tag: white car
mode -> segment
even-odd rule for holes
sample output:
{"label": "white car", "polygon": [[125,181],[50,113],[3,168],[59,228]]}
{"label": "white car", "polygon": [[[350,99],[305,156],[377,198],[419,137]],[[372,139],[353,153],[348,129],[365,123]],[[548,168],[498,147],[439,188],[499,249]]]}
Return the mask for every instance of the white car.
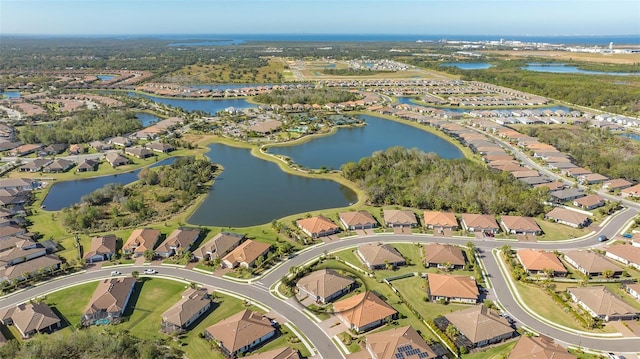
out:
{"label": "white car", "polygon": [[159,273],[156,270],[152,269],[145,269],[143,273],[146,274],[154,274]]}
{"label": "white car", "polygon": [[116,276],[121,275],[121,272],[117,271],[113,270],[115,271],[111,271],[111,276]]}

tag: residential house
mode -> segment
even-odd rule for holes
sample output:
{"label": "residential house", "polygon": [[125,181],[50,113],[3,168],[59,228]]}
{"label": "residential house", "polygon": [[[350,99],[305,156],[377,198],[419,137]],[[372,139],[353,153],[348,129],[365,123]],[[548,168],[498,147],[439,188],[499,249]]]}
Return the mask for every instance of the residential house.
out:
{"label": "residential house", "polygon": [[100,261],[110,260],[117,252],[117,237],[111,234],[109,235],[92,237],[90,250],[85,253],[84,258],[88,263],[92,263]]}
{"label": "residential house", "polygon": [[130,162],[130,160],[126,157],[116,152],[110,152],[105,155],[105,158],[113,168],[117,167],[131,163]]}
{"label": "residential house", "polygon": [[424,211],[424,226],[428,229],[433,229],[436,231],[441,231],[445,229],[452,230],[456,230],[458,227],[458,223],[454,213],[449,212],[431,211]]}
{"label": "residential house", "polygon": [[507,359],[577,359],[577,356],[570,353],[563,347],[553,342],[553,339],[545,336],[535,336],[521,335],[515,346],[511,351]]}
{"label": "residential house", "polygon": [[472,214],[466,213],[461,215],[461,223],[464,230],[470,232],[498,233],[500,229],[493,215],[477,214]]}
{"label": "residential house", "polygon": [[545,219],[550,220],[576,228],[580,228],[585,227],[589,225],[591,221],[588,215],[575,211],[561,207],[555,207],[549,212],[545,215]]}
{"label": "residential house", "polygon": [[228,358],[236,358],[239,354],[243,354],[273,338],[276,334],[276,330],[271,324],[270,320],[264,316],[256,312],[246,309],[213,325],[206,328],[204,334],[206,338],[216,341],[221,352]]}
{"label": "residential house", "polygon": [[90,159],[82,159],[84,160],[80,160],[76,169],[79,172],[81,172],[96,171],[98,167],[99,163],[99,161]]}
{"label": "residential house", "polygon": [[48,273],[58,269],[61,263],[60,259],[55,255],[45,255],[26,261],[22,261],[4,268],[0,268],[0,282],[5,281],[17,280],[19,281],[26,280],[25,275],[32,275],[38,273]]}
{"label": "residential house", "polygon": [[566,188],[566,184],[564,182],[558,181],[551,181],[553,182],[548,182],[535,185],[534,184],[534,188],[541,188],[546,187],[550,191],[555,191]]}
{"label": "residential house", "polygon": [[606,189],[610,191],[620,190],[633,186],[633,183],[625,179],[616,179],[605,181],[602,186],[603,189]]}
{"label": "residential house", "polygon": [[558,190],[550,192],[551,201],[558,204],[563,203],[574,200],[581,197],[585,196],[584,192],[581,189],[571,188],[566,189]]}
{"label": "residential house", "polygon": [[124,147],[128,147],[132,145],[132,144],[131,140],[125,137],[119,136],[117,137],[115,137],[109,140],[109,144]]}
{"label": "residential house", "polygon": [[311,237],[315,238],[332,235],[339,231],[339,227],[326,217],[322,216],[313,217],[302,219],[296,221],[297,226],[306,234]]}
{"label": "residential house", "polygon": [[25,172],[31,172],[33,173],[38,172],[43,170],[43,168],[53,162],[51,159],[39,158],[37,158],[33,160],[28,162],[27,163],[20,167],[20,171]]}
{"label": "residential house", "polygon": [[590,195],[573,200],[573,205],[580,208],[584,210],[591,210],[605,205],[605,200],[597,194],[593,194],[595,195]]}
{"label": "residential house", "polygon": [[0,266],[5,268],[20,263],[29,261],[36,258],[41,257],[47,254],[46,248],[39,243],[25,240],[17,242],[15,246],[0,252]]}
{"label": "residential house", "polygon": [[358,332],[364,332],[382,325],[388,321],[395,319],[399,313],[396,310],[380,298],[374,292],[368,291],[341,300],[334,303],[333,308],[339,319],[344,324],[351,330]]}
{"label": "residential house", "polygon": [[176,149],[171,145],[166,143],[154,142],[146,145],[146,147],[154,152],[163,153],[168,153],[173,151]]}
{"label": "residential house", "polygon": [[89,143],[89,146],[93,148],[97,151],[100,152],[104,152],[104,151],[113,149],[113,145],[111,143],[107,143],[102,141],[93,141]]}
{"label": "residential house", "polygon": [[10,155],[16,157],[20,157],[28,155],[37,151],[41,149],[43,146],[39,144],[25,144],[14,148],[10,151]]}
{"label": "residential house", "polygon": [[608,260],[602,255],[600,253],[589,251],[582,251],[574,250],[572,251],[566,251],[564,257],[565,261],[574,267],[583,274],[593,276],[599,276],[606,272],[610,272],[614,276],[622,275],[623,269]]}
{"label": "residential house", "polygon": [[78,144],[73,144],[69,146],[69,155],[78,155],[86,152],[86,149],[84,145]]}
{"label": "residential house", "polygon": [[640,270],[640,248],[629,244],[618,244],[610,246],[606,250],[606,256],[622,263],[633,267]]}
{"label": "residential house", "polygon": [[427,276],[428,283],[427,296],[431,301],[438,301],[443,300],[447,302],[456,302],[470,304],[474,304],[478,302],[479,291],[475,279],[469,276],[451,275],[432,273],[428,273]]}
{"label": "residential house", "polygon": [[377,222],[374,218],[369,212],[365,211],[355,211],[353,212],[345,212],[339,213],[339,217],[341,222],[345,229],[350,230],[371,229],[377,227]]}
{"label": "residential house", "polygon": [[61,173],[66,172],[72,168],[75,164],[75,162],[64,159],[58,159],[54,160],[43,168],[42,171],[48,173]]}
{"label": "residential house", "polygon": [[535,219],[530,217],[515,216],[501,215],[500,223],[504,229],[505,232],[507,233],[519,235],[538,235],[542,232],[540,228]]}
{"label": "residential house", "polygon": [[42,302],[36,303],[26,303],[0,311],[0,321],[5,325],[13,324],[15,328],[19,331],[23,338],[30,338],[38,333],[50,333],[61,327],[62,321],[51,309],[46,303]]}
{"label": "residential house", "polygon": [[296,287],[301,295],[309,296],[318,303],[328,303],[351,291],[355,287],[356,283],[352,278],[340,275],[334,269],[321,269],[313,272],[298,280]]}
{"label": "residential house", "polygon": [[640,197],[640,184],[636,184],[636,185],[622,189],[620,193],[623,198],[630,197]]}
{"label": "residential house", "polygon": [[589,185],[603,182],[609,180],[609,178],[600,174],[596,173],[588,173],[590,174],[586,174],[578,176],[578,181],[582,184]]}
{"label": "residential house", "polygon": [[170,233],[166,238],[155,250],[156,255],[166,258],[175,255],[180,255],[186,251],[189,251],[200,235],[200,229],[194,228],[178,228]]}
{"label": "residential house", "polygon": [[86,326],[112,323],[119,320],[123,315],[135,286],[136,279],[132,277],[122,277],[118,278],[111,278],[100,281],[95,291],[82,316],[82,324]]}
{"label": "residential house", "polygon": [[433,359],[439,357],[431,348],[414,328],[410,326],[405,326],[370,334],[365,337],[366,349],[371,359]]}
{"label": "residential house", "polygon": [[134,156],[134,157],[142,159],[147,158],[153,156],[153,152],[150,150],[146,148],[142,147],[126,147],[124,151],[126,155]]}
{"label": "residential house", "polygon": [[460,269],[464,267],[466,263],[464,254],[460,247],[454,245],[434,243],[424,246],[424,258],[426,267],[434,267],[452,269]]}
{"label": "residential house", "polygon": [[66,144],[51,144],[42,149],[41,153],[45,156],[60,154],[66,150],[67,146]]}
{"label": "residential house", "polygon": [[566,269],[554,253],[540,250],[528,249],[518,249],[516,253],[518,259],[521,263],[523,267],[528,274],[542,274],[547,275],[548,272],[553,276],[567,276],[567,271]]}
{"label": "residential house", "polygon": [[36,180],[23,178],[2,178],[0,181],[0,189],[7,190],[26,191],[30,191],[39,187],[39,183]]}
{"label": "residential house", "polygon": [[388,266],[396,267],[405,265],[406,261],[397,249],[388,244],[374,243],[360,244],[356,251],[356,255],[363,263],[366,266],[370,269],[383,269]]}
{"label": "residential house", "polygon": [[414,212],[409,210],[383,210],[383,216],[385,224],[389,227],[417,227],[418,223]]}
{"label": "residential house", "polygon": [[243,357],[245,359],[301,359],[301,358],[297,350],[293,349],[289,347],[285,347],[272,350]]}
{"label": "residential house", "polygon": [[224,256],[239,245],[245,238],[243,234],[228,232],[222,232],[217,234],[211,239],[193,251],[194,257],[200,261],[204,260],[206,261],[215,258],[220,258]]}
{"label": "residential house", "polygon": [[500,342],[508,339],[516,335],[516,331],[513,329],[508,321],[497,313],[481,304],[470,307],[470,308],[445,314],[444,317],[448,323],[452,324],[462,335],[468,339],[471,348],[475,348],[482,347]]}
{"label": "residential house", "polygon": [[186,331],[186,329],[200,318],[205,313],[211,308],[211,300],[206,288],[201,288],[197,289],[189,288],[182,295],[181,299],[169,309],[162,314],[161,330],[166,333],[170,334],[176,332],[180,333]]}
{"label": "residential house", "polygon": [[25,229],[15,224],[11,223],[8,224],[1,227],[0,228],[0,240],[6,239],[12,237],[20,235],[27,233]]}
{"label": "residential house", "polygon": [[637,300],[640,301],[640,283],[626,283],[628,284],[624,284],[624,287],[627,293],[628,293]]}
{"label": "residential house", "polygon": [[573,301],[577,303],[595,318],[599,318],[606,322],[608,321],[627,320],[634,320],[638,318],[640,314],[640,310],[634,308],[612,293],[604,286],[593,286],[589,287],[570,287],[566,289]]}
{"label": "residential house", "polygon": [[124,254],[131,254],[136,257],[142,256],[146,250],[153,250],[157,242],[161,235],[161,231],[154,229],[145,228],[143,229],[138,229],[134,230],[127,240],[122,249]]}
{"label": "residential house", "polygon": [[222,258],[222,264],[228,268],[234,268],[238,266],[244,267],[246,268],[253,267],[257,259],[267,253],[271,247],[269,244],[252,240],[246,240]]}

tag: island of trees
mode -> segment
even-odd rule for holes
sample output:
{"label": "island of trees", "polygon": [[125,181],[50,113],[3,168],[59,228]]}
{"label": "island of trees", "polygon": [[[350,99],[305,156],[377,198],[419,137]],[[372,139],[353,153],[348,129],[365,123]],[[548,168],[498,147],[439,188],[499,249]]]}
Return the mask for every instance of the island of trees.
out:
{"label": "island of trees", "polygon": [[316,104],[337,103],[358,100],[358,95],[353,92],[331,89],[297,89],[295,90],[275,90],[268,93],[258,95],[254,97],[255,101],[262,103],[283,105],[284,104]]}

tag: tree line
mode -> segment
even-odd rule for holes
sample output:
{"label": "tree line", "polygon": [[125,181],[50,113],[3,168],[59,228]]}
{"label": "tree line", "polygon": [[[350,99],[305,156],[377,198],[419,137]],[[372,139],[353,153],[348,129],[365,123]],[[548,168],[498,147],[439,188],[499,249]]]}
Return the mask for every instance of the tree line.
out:
{"label": "tree line", "polygon": [[326,89],[314,89],[274,90],[269,93],[260,94],[254,97],[255,101],[267,104],[276,104],[280,105],[289,104],[318,104],[322,105],[328,103],[337,103],[357,100],[359,96],[355,93],[346,91],[324,88]]}
{"label": "tree line", "polygon": [[52,124],[32,125],[25,126],[18,129],[18,139],[24,143],[41,143],[46,145],[50,144],[59,143],[71,144],[76,143],[85,143],[110,137],[127,134],[138,130],[142,128],[142,124],[133,111],[115,111],[111,109],[102,109],[98,110],[85,110],[77,113],[66,119],[58,121]]}
{"label": "tree line", "polygon": [[341,169],[344,177],[354,182],[366,191],[369,202],[374,205],[395,205],[426,209],[468,213],[507,214],[529,216],[535,216],[543,212],[542,200],[548,196],[548,190],[530,188],[522,182],[515,179],[510,173],[491,170],[481,164],[465,159],[446,160],[433,153],[425,153],[417,149],[407,149],[403,147],[393,147],[383,151],[374,152],[372,156],[343,165]]}

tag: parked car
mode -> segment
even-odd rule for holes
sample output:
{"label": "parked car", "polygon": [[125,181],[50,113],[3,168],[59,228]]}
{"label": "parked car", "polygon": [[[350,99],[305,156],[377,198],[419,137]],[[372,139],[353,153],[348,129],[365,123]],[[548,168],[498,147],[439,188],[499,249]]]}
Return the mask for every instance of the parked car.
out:
{"label": "parked car", "polygon": [[111,271],[111,276],[117,276],[122,274],[121,272],[114,270],[115,271]]}
{"label": "parked car", "polygon": [[145,269],[143,273],[146,274],[157,274],[158,272],[156,270],[152,269]]}
{"label": "parked car", "polygon": [[622,235],[624,238],[631,239],[633,236],[634,235],[630,233],[626,233]]}
{"label": "parked car", "polygon": [[608,240],[608,237],[605,235],[601,235],[597,237],[597,241],[599,242],[603,242]]}

